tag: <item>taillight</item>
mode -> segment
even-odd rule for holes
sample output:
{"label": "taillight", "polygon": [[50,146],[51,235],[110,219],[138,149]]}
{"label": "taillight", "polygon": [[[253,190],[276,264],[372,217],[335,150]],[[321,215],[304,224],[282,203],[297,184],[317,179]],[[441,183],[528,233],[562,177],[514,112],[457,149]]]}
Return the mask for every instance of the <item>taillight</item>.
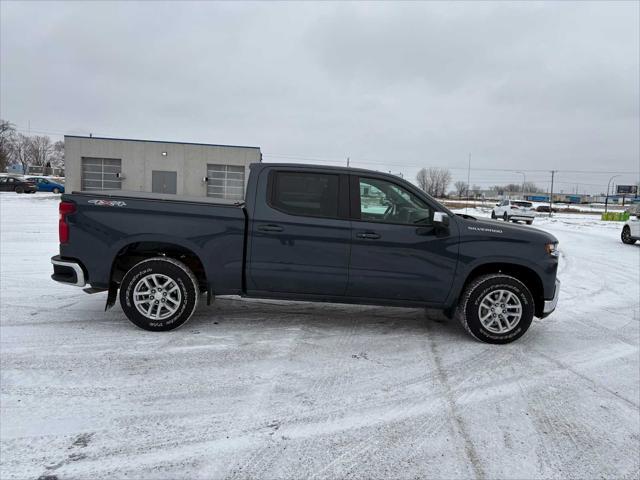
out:
{"label": "taillight", "polygon": [[67,215],[75,213],[76,209],[76,205],[74,203],[62,201],[59,205],[59,242],[62,244],[67,243],[69,239],[69,226],[67,222]]}

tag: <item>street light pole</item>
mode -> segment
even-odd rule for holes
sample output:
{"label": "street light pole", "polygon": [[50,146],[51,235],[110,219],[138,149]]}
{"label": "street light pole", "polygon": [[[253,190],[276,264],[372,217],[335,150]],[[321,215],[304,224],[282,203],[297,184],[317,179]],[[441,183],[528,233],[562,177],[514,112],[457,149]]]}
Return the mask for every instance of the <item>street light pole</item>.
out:
{"label": "street light pole", "polygon": [[524,201],[524,191],[526,180],[526,176],[525,172],[519,171],[515,172],[523,175],[523,181],[521,191],[523,199]]}
{"label": "street light pole", "polygon": [[608,200],[610,184],[613,179],[620,176],[621,175],[613,175],[609,180],[607,186],[607,188],[605,200],[605,213],[607,213],[608,205]]}

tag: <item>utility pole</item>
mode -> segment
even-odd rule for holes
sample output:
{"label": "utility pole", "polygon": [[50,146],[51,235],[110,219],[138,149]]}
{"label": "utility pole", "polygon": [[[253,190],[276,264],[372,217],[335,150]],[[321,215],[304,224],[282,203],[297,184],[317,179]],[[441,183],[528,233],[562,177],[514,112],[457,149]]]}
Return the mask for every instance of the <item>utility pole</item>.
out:
{"label": "utility pole", "polygon": [[609,180],[607,186],[607,188],[605,200],[605,213],[607,213],[608,205],[608,200],[610,185],[612,180],[621,175],[613,175]]}
{"label": "utility pole", "polygon": [[471,153],[469,153],[468,158],[468,172],[466,190],[467,196],[466,194],[467,199],[466,200],[465,213],[467,213],[469,201],[470,178],[471,162]]}
{"label": "utility pole", "polygon": [[553,216],[552,215],[553,194],[554,181],[554,178],[556,171],[552,169],[551,173],[552,177],[551,178],[551,186],[549,198],[549,217]]}
{"label": "utility pole", "polygon": [[350,159],[351,158],[347,157],[347,167],[351,166],[350,165]]}

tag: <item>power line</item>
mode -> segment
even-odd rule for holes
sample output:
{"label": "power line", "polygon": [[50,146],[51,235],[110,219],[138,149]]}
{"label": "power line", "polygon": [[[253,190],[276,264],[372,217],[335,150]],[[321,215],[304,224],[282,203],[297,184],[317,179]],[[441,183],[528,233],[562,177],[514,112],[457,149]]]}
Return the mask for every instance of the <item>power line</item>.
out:
{"label": "power line", "polygon": [[[464,171],[468,170],[468,166],[435,165],[430,163],[425,162],[421,164],[413,163],[403,163],[371,160],[362,158],[360,159],[349,157],[349,165],[355,164],[368,165],[372,165],[421,168],[428,166]],[[263,156],[277,158],[281,158],[293,160],[305,160],[344,165],[344,156],[341,160],[334,157],[327,157],[285,153],[273,153],[263,152]],[[615,174],[624,175],[630,174],[637,175],[640,171],[603,170],[555,169],[555,173],[564,173],[596,175],[600,174],[607,175],[611,175]],[[548,173],[550,169],[518,169],[483,167],[474,167],[474,171],[513,173],[521,172],[532,173]],[[69,133],[69,131],[63,131],[44,129],[31,129],[30,125],[26,128],[23,126],[15,125],[15,130],[22,133],[35,133],[57,135],[64,135]],[[97,132],[93,132],[94,135],[103,136],[109,136],[109,134]],[[579,182],[581,185],[600,186],[599,184],[590,184]],[[577,182],[555,182],[558,183],[567,183],[574,184]]]}
{"label": "power line", "polygon": [[[415,167],[420,168],[427,166],[446,168],[453,170],[467,170],[469,166],[460,166],[436,165],[426,162],[422,164],[408,163],[382,162],[360,159],[355,159],[350,156],[350,163],[366,164],[373,165]],[[337,160],[326,158],[303,156],[299,156],[291,154],[275,154],[263,152],[263,156],[269,157],[318,161],[340,164],[344,164],[344,160]],[[597,174],[637,174],[637,171],[615,171],[593,170],[584,170],[556,169],[555,172],[570,173]],[[484,167],[474,167],[474,170],[517,173],[523,171],[530,173],[548,173],[549,169],[515,169]]]}

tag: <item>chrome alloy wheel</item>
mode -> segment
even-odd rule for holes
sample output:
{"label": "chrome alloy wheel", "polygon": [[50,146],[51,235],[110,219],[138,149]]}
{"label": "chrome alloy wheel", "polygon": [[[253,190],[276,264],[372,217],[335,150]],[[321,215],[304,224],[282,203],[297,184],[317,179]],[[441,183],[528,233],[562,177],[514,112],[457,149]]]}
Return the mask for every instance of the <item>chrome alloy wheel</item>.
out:
{"label": "chrome alloy wheel", "polygon": [[484,296],[479,306],[478,313],[479,318],[484,328],[493,333],[500,334],[506,333],[514,329],[518,324],[522,316],[523,308],[520,300],[517,295],[510,291],[501,289],[493,291]]}
{"label": "chrome alloy wheel", "polygon": [[136,308],[141,314],[150,319],[165,319],[176,313],[182,302],[182,294],[177,284],[170,277],[160,274],[149,274],[139,280],[134,289],[133,296],[134,303]]}

